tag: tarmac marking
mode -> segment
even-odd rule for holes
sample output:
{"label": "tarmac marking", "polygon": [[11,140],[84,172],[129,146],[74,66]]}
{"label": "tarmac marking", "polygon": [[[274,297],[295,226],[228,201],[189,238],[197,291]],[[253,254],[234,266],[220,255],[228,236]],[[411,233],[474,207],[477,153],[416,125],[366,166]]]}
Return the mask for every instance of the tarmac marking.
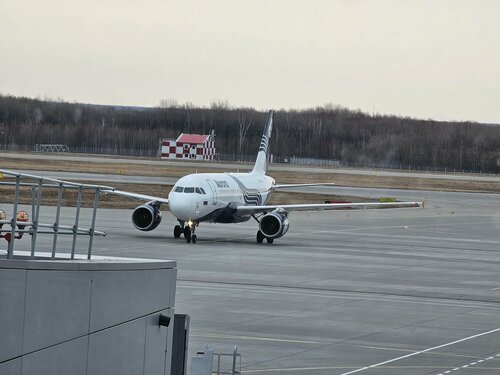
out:
{"label": "tarmac marking", "polygon": [[[348,344],[344,344],[342,345],[358,348],[362,348],[380,350],[390,351],[407,352],[413,352],[413,350],[400,348],[381,347],[375,346],[356,345]],[[438,356],[458,357],[463,358],[471,358],[476,359],[479,357],[470,355],[471,356],[460,354],[456,354],[441,352],[437,352],[433,353],[428,353],[430,354]]]}
{"label": "tarmac marking", "polygon": [[262,337],[242,336],[223,335],[219,334],[190,334],[190,336],[199,337],[213,338],[230,339],[240,339],[247,340],[264,341],[281,342],[288,343],[311,344],[319,345],[320,344],[326,344],[323,342],[319,342],[300,340],[282,339]]}
{"label": "tarmac marking", "polygon": [[[273,368],[257,369],[241,370],[241,373],[251,374],[254,373],[267,373],[274,374],[280,372],[299,372],[304,373],[305,370],[309,372],[314,371],[331,370],[346,369],[348,366],[323,366],[321,367],[293,367]],[[436,369],[437,366],[403,366],[405,367],[397,366],[388,366],[382,368],[393,369],[399,369],[403,370],[410,369],[422,369],[431,370]]]}
{"label": "tarmac marking", "polygon": [[[409,236],[405,235],[403,236],[391,234],[366,233],[375,230],[400,229],[405,229],[415,231],[428,232],[420,228],[444,226],[467,225],[485,224],[486,223],[491,224],[491,222],[485,222],[483,223],[456,223],[428,225],[412,225],[408,226],[400,225],[383,226],[373,227],[359,227],[340,229],[336,229],[302,232],[296,232],[287,234],[288,237],[293,236],[302,236],[305,234],[312,234],[333,233],[340,234],[361,231],[359,230],[368,231],[365,233],[358,233],[355,235],[359,236],[399,238],[410,238],[423,239],[419,236]],[[493,241],[476,239],[451,237],[426,237],[426,239],[451,241],[455,241],[475,243],[500,244],[500,241]],[[496,223],[500,223],[500,222],[493,222]]]}
{"label": "tarmac marking", "polygon": [[378,293],[354,292],[358,295],[353,295],[352,291],[344,290],[343,291],[335,290],[293,287],[289,287],[278,285],[254,284],[245,284],[217,282],[206,280],[195,280],[178,278],[178,287],[196,289],[219,290],[227,290],[232,293],[251,290],[252,292],[264,294],[280,294],[297,295],[314,296],[332,299],[363,300],[367,300],[393,302],[422,305],[441,306],[476,309],[499,310],[500,307],[485,302],[485,305],[462,302],[449,302],[437,300],[414,300],[422,297],[399,295],[385,296]]}
{"label": "tarmac marking", "polygon": [[[438,375],[443,375],[451,373],[453,371],[458,371],[462,369],[464,369],[475,366],[475,365],[491,360],[495,358],[494,356],[490,356],[464,365],[463,366],[454,368],[450,370],[445,371],[437,374]],[[496,356],[500,356],[500,353],[496,355]]]}
{"label": "tarmac marking", "polygon": [[[500,331],[500,327],[492,330],[484,332],[457,340],[429,348],[412,353],[402,356],[385,361],[374,364],[367,366],[348,372],[341,374],[344,375],[348,375],[360,372],[378,367],[394,362],[421,354],[426,353],[431,351],[463,342]],[[456,370],[454,368],[453,371],[458,371],[461,367],[457,367]],[[500,353],[496,355],[500,357]],[[468,367],[470,365],[463,365]]]}

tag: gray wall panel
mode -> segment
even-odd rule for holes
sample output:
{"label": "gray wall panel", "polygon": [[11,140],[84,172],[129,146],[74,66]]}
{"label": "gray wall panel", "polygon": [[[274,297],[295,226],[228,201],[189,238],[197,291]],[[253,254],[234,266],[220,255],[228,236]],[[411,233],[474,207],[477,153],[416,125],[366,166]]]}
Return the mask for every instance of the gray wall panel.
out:
{"label": "gray wall panel", "polygon": [[[145,318],[146,324],[146,334],[145,357],[144,375],[150,375],[165,374],[165,367],[166,363],[165,358],[166,348],[165,348],[169,331],[172,329],[174,321],[173,310],[168,310],[168,309],[155,314],[153,314]],[[170,325],[167,327],[160,327],[158,323],[160,314],[161,314],[171,317]]]}
{"label": "gray wall panel", "polygon": [[166,374],[170,374],[171,368],[172,354],[173,350],[172,346],[173,342],[173,331],[175,310],[176,309],[173,308],[169,309],[169,315],[171,318],[171,320],[167,334],[167,348],[165,354],[165,364]]}
{"label": "gray wall panel", "polygon": [[86,271],[61,271],[29,270],[27,276],[26,301],[26,308],[24,332],[23,352],[27,353],[80,336],[88,334],[90,303],[91,273]]}
{"label": "gray wall panel", "polygon": [[23,356],[22,375],[53,375],[57,374],[86,375],[87,350],[88,344],[88,336],[77,339],[29,354]]}
{"label": "gray wall panel", "polygon": [[16,359],[12,360],[2,363],[0,363],[0,374],[3,375],[21,375],[21,371],[22,363],[21,357]]}
{"label": "gray wall panel", "polygon": [[176,271],[172,269],[161,269],[159,270],[153,270],[149,271],[148,291],[149,295],[149,299],[152,304],[150,305],[151,311],[158,311],[169,307],[174,305],[170,305],[172,291],[170,285],[172,279],[172,275]]}
{"label": "gray wall panel", "polygon": [[91,332],[107,328],[115,324],[147,315],[152,312],[150,310],[151,303],[148,299],[149,289],[149,271],[95,271],[93,277],[92,298],[90,328]]}
{"label": "gray wall panel", "polygon": [[25,306],[26,272],[25,270],[0,269],[0,362],[2,362],[22,354],[23,323]]}
{"label": "gray wall panel", "polygon": [[176,287],[177,273],[177,269],[173,269],[171,274],[169,275],[171,276],[170,281],[170,286],[171,290],[170,297],[170,306],[175,306]]}
{"label": "gray wall panel", "polygon": [[[169,374],[174,309],[176,270],[168,267],[175,266],[175,262],[118,258],[102,258],[98,261],[79,260],[75,261],[19,258],[12,260],[0,259],[0,375],[95,375],[118,374],[122,375]],[[159,327],[160,312],[171,317],[170,327]]]}
{"label": "gray wall panel", "polygon": [[134,375],[143,374],[144,366],[146,318],[142,318],[108,329],[90,335],[88,366],[88,375]]}

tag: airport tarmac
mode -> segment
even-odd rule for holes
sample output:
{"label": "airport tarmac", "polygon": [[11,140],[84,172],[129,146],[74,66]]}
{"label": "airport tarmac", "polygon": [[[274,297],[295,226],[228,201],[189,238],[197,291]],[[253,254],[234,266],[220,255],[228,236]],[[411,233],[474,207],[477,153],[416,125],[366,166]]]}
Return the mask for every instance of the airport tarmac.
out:
{"label": "airport tarmac", "polygon": [[[97,229],[106,231],[108,236],[94,239],[94,255],[173,259],[178,261],[176,312],[191,315],[189,346],[190,357],[207,345],[219,352],[232,352],[234,344],[242,355],[242,374],[473,374],[499,374],[500,367],[500,194],[451,193],[342,188],[353,195],[395,196],[400,199],[416,199],[427,197],[427,209],[392,209],[292,213],[289,233],[271,245],[255,243],[256,223],[252,221],[239,224],[201,224],[197,230],[198,244],[187,244],[171,235],[176,220],[165,211],[163,221],[153,232],[140,232],[134,229],[130,221],[131,210],[99,209]],[[39,236],[39,251],[51,249],[52,237]],[[53,223],[54,207],[42,211],[41,221]],[[15,248],[29,247],[29,240],[22,238]],[[86,239],[79,239],[80,252],[86,252]],[[60,236],[60,249],[71,241]],[[63,216],[70,218],[71,209],[63,209]],[[90,210],[84,210],[83,215],[89,218]]]}

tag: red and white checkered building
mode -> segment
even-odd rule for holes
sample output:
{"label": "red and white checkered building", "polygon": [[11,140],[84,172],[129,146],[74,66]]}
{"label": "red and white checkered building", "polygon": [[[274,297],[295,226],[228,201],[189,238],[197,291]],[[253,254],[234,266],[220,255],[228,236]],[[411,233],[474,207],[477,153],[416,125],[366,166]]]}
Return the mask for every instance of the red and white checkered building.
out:
{"label": "red and white checkered building", "polygon": [[210,135],[188,134],[183,133],[175,140],[170,140],[164,139],[161,143],[161,159],[180,159],[203,160],[209,160],[214,161],[215,155],[214,132]]}

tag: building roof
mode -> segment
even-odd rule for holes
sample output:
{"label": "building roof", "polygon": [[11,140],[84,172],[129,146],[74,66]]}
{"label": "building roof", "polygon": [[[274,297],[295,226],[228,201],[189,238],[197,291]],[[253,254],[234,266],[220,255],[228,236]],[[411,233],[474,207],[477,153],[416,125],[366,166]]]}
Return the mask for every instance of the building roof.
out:
{"label": "building roof", "polygon": [[197,144],[203,144],[209,137],[209,135],[191,134],[186,134],[182,133],[177,139],[176,142],[184,143]]}

